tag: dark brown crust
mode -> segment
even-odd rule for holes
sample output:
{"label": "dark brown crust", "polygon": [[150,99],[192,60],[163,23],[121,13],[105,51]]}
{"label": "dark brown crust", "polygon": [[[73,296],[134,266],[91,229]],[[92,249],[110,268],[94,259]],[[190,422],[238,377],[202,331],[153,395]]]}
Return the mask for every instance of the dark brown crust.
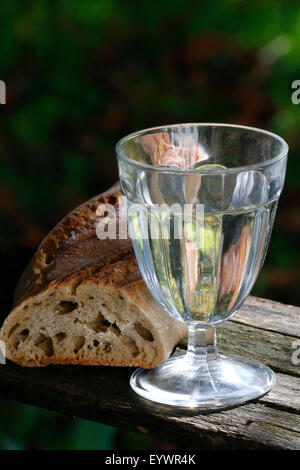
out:
{"label": "dark brown crust", "polygon": [[[117,183],[107,191],[91,199],[74,210],[63,219],[46,237],[41,243],[36,253],[21,277],[15,292],[15,306],[24,300],[38,294],[52,285],[57,285],[67,282],[74,281],[74,285],[88,278],[92,281],[107,278],[111,284],[122,286],[142,279],[135,257],[130,239],[98,240],[96,233],[96,225],[100,218],[95,214],[99,204],[108,203],[114,205],[118,218],[119,199],[121,195],[120,188]],[[116,272],[113,268],[116,263],[120,263],[120,270]]]}
{"label": "dark brown crust", "polygon": [[130,361],[119,358],[114,361],[110,358],[84,358],[78,355],[63,357],[56,353],[50,357],[44,354],[37,359],[26,360],[19,357],[15,359],[14,354],[8,356],[12,361],[24,366],[44,366],[52,364],[79,364],[83,365],[138,366],[148,368],[160,365],[168,356],[177,342],[185,335],[186,331],[184,324],[168,317],[150,294],[141,276],[130,239],[123,240],[118,238],[101,240],[97,237],[96,227],[102,216],[97,215],[97,209],[100,204],[110,203],[115,207],[117,219],[115,223],[118,227],[119,217],[119,202],[121,195],[119,185],[115,185],[104,193],[91,199],[66,216],[49,234],[41,243],[36,253],[21,277],[15,293],[15,308],[7,318],[1,330],[2,338],[6,339],[10,332],[9,319],[13,315],[23,314],[23,309],[33,297],[39,296],[43,298],[58,288],[67,288],[71,296],[75,296],[80,284],[90,285],[95,284],[100,288],[107,286],[112,293],[115,289],[120,296],[139,308],[142,317],[150,312],[149,317],[150,324],[157,335],[157,352],[155,358],[148,361],[142,358],[136,358],[132,357]]}

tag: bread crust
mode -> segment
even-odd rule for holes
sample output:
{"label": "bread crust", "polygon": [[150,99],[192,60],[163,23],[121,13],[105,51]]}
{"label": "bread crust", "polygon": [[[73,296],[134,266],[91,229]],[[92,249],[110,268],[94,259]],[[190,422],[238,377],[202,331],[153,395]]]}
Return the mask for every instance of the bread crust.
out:
{"label": "bread crust", "polygon": [[[118,223],[119,213],[120,189],[118,183],[104,193],[91,199],[68,214],[43,240],[33,258],[20,278],[15,294],[14,307],[2,326],[0,337],[6,344],[6,355],[10,360],[24,366],[42,366],[50,364],[106,365],[155,367],[165,361],[174,347],[186,333],[186,327],[183,323],[172,318],[158,305],[149,292],[141,276],[130,239],[98,240],[96,233],[96,226],[100,219],[96,212],[99,205],[108,203],[115,206]],[[57,307],[77,305],[74,311],[58,313]],[[112,351],[106,353],[102,346],[108,337]],[[99,314],[98,304],[101,300],[105,306]],[[59,335],[65,335],[65,339],[58,341]],[[90,326],[99,323],[100,314],[101,320],[96,329]],[[102,299],[109,299],[106,303]]]}

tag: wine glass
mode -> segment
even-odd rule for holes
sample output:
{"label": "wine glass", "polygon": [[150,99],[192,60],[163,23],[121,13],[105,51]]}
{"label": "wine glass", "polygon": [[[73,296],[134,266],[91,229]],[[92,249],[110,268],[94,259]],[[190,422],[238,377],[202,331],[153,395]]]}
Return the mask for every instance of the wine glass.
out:
{"label": "wine glass", "polygon": [[116,146],[121,188],[127,199],[127,213],[129,229],[140,270],[151,293],[168,314],[188,325],[188,346],[186,355],[172,357],[159,367],[149,370],[138,368],[131,377],[131,386],[140,396],[156,402],[184,407],[215,408],[241,403],[262,395],[271,389],[275,382],[275,375],[267,366],[240,358],[228,358],[217,353],[215,327],[233,315],[241,306],[253,286],[265,257],[279,197],[283,187],[288,149],[286,142],[275,134],[255,128],[234,125],[201,123],[164,126],[143,130],[127,136],[119,141]]}

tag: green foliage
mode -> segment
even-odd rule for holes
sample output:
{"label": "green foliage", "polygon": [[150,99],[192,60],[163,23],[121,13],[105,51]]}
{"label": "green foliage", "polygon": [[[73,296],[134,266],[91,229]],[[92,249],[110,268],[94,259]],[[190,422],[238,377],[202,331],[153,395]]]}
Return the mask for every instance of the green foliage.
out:
{"label": "green foliage", "polygon": [[49,449],[62,450],[90,450],[113,449],[115,439],[118,433],[117,429],[106,425],[80,419],[63,416],[57,413],[31,406],[9,402],[0,402],[0,418],[2,425],[0,428],[0,450],[39,449],[45,450]]}
{"label": "green foliage", "polygon": [[35,148],[38,147],[42,147],[44,143],[50,138],[53,127],[61,112],[60,108],[61,106],[60,102],[53,96],[41,96],[34,101],[29,102],[22,107],[14,114],[9,119],[8,124],[13,138],[17,140],[22,146]]}

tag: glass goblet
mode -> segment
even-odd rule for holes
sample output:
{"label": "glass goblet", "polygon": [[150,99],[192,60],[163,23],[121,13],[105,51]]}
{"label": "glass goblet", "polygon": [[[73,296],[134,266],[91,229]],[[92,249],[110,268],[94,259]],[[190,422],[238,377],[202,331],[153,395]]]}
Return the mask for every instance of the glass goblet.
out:
{"label": "glass goblet", "polygon": [[129,229],[140,270],[151,293],[168,314],[188,325],[188,346],[186,355],[173,357],[157,368],[147,370],[140,368],[133,373],[130,382],[133,389],[143,397],[156,402],[185,407],[216,408],[244,402],[262,395],[271,389],[275,382],[275,375],[267,366],[241,358],[228,358],[217,353],[215,326],[231,317],[242,305],[254,284],[265,257],[279,197],[283,187],[288,148],[283,138],[266,131],[250,127],[222,124],[180,124],[143,130],[125,137],[116,144],[121,188],[127,199],[127,212]]}

